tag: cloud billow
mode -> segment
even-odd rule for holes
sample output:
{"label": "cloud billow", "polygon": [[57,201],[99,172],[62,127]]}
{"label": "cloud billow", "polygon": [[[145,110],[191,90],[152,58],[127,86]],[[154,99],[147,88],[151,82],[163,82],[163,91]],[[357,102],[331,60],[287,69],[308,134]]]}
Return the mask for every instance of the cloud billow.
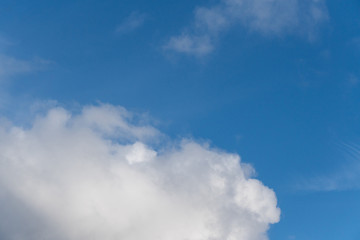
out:
{"label": "cloud billow", "polygon": [[80,240],[84,239],[107,240],[119,239],[134,240],[260,240],[267,239],[266,233],[270,225],[279,221],[280,212],[274,192],[252,177],[253,170],[250,166],[241,162],[238,155],[215,150],[207,146],[188,139],[154,150],[149,146],[160,134],[154,127],[132,123],[132,114],[122,108],[109,105],[85,106],[79,114],[72,114],[64,109],[57,107],[51,109],[44,115],[39,114],[29,128],[17,127],[7,120],[0,123],[0,212],[0,239],[30,239]]}

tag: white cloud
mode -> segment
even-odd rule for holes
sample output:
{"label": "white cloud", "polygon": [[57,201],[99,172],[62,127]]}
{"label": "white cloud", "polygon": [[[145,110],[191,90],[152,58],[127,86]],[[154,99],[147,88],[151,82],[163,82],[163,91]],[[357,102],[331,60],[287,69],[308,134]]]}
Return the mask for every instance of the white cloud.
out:
{"label": "white cloud", "polygon": [[159,132],[150,126],[131,123],[131,114],[123,108],[106,105],[84,107],[79,114],[74,115],[62,108],[56,107],[51,109],[44,115],[37,116],[31,126],[26,128],[15,126],[8,121],[0,124],[0,223],[0,238],[12,240],[25,239],[29,240],[42,239],[69,240],[94,239],[105,240],[116,239],[139,240],[218,240],[222,239],[235,240],[265,240],[269,224],[278,222],[280,213],[275,195],[273,191],[251,176],[253,170],[247,165],[241,163],[238,155],[215,150],[191,140],[184,140],[179,143],[168,144],[156,150],[141,139],[156,139]]}
{"label": "white cloud", "polygon": [[[237,0],[221,0],[218,4],[211,7],[198,7],[195,12],[194,22],[191,30],[178,36],[173,36],[165,46],[166,49],[171,49],[178,52],[199,55],[204,55],[210,53],[214,46],[213,46],[220,33],[225,31],[234,25],[241,25],[251,31],[260,33],[266,36],[279,36],[285,34],[299,34],[306,35],[310,40],[314,38],[318,26],[328,19],[327,10],[324,0]],[[186,48],[179,44],[173,44],[185,40],[195,46]],[[208,51],[200,51],[197,49],[204,49]]]}
{"label": "white cloud", "polygon": [[143,25],[147,15],[136,12],[132,12],[128,17],[124,19],[122,23],[116,28],[116,32],[122,34],[128,33],[133,31],[142,26]]}

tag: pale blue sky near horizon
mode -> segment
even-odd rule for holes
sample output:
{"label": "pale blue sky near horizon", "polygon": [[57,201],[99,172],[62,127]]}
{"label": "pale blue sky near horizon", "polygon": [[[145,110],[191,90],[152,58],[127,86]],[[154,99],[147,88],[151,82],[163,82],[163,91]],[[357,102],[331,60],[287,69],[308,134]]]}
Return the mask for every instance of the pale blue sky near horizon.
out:
{"label": "pale blue sky near horizon", "polygon": [[[226,0],[176,1],[113,0],[105,1],[3,1],[0,6],[0,114],[15,121],[27,121],[25,111],[35,102],[53,100],[65,106],[95,104],[99,102],[122,106],[131,111],[146,113],[156,122],[156,127],[172,138],[182,136],[209,141],[212,146],[239,154],[244,162],[252,164],[260,180],[275,191],[282,212],[280,222],[271,226],[268,238],[277,240],[294,239],[314,240],[323,239],[331,240],[344,239],[355,240],[360,238],[360,52],[360,2],[355,0],[343,1],[318,1],[308,0],[299,5],[294,16],[283,0],[262,19],[263,13],[239,11],[239,17],[222,4]],[[198,12],[199,8],[211,9],[215,21]]]}

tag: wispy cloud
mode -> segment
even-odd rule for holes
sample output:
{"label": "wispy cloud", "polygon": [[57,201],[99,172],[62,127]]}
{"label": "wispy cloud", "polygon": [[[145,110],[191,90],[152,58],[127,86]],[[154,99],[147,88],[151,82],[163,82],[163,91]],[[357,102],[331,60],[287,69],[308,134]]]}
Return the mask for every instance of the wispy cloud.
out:
{"label": "wispy cloud", "polygon": [[23,59],[13,56],[10,52],[11,48],[16,47],[16,44],[9,40],[5,38],[0,36],[0,82],[13,76],[22,74],[26,74],[43,70],[47,68],[52,62],[48,60],[43,59],[39,57],[35,57],[31,59]]}
{"label": "wispy cloud", "polygon": [[[16,77],[41,71],[48,69],[54,62],[38,57],[34,57],[30,59],[25,59],[13,56],[11,53],[11,48],[16,47],[16,43],[5,38],[0,35],[0,111],[8,110],[9,106],[14,106],[14,100],[9,94],[6,89],[5,85],[12,82],[12,80]],[[15,104],[17,109],[21,106]]]}
{"label": "wispy cloud", "polygon": [[[46,114],[42,112],[25,128],[9,122],[0,122],[0,213],[0,235],[2,239],[34,239],[77,240],[89,239],[104,240],[116,239],[139,240],[190,240],[241,239],[264,240],[270,224],[279,222],[280,213],[275,193],[261,182],[253,178],[251,167],[241,162],[238,155],[219,151],[189,139],[166,144],[156,149],[152,148],[152,143],[158,136],[158,131],[149,125],[141,125],[133,122],[131,113],[124,108],[106,105],[84,107],[78,114],[74,114],[60,107],[51,107]],[[148,144],[142,139],[149,139]]]}
{"label": "wispy cloud", "polygon": [[348,78],[348,84],[351,86],[357,86],[359,83],[359,78],[354,74],[350,74]]}
{"label": "wispy cloud", "polygon": [[45,69],[51,62],[40,58],[35,58],[31,60],[26,60],[18,59],[14,57],[2,54],[0,54],[0,79],[20,74],[24,74],[28,73]]}
{"label": "wispy cloud", "polygon": [[360,37],[356,37],[352,38],[352,39],[348,41],[348,44],[354,47],[358,50],[360,49]]}
{"label": "wispy cloud", "polygon": [[143,25],[146,19],[146,14],[141,13],[137,12],[132,12],[129,16],[125,18],[121,24],[116,28],[116,32],[120,34],[123,34],[128,33],[134,31]]}
{"label": "wispy cloud", "polygon": [[165,49],[169,49],[188,54],[191,54],[199,56],[205,55],[209,53],[213,50],[213,45],[212,41],[210,37],[205,35],[203,36],[191,36],[187,34],[182,34],[182,35],[170,38],[169,42],[166,44]]}
{"label": "wispy cloud", "polygon": [[179,35],[171,37],[169,41],[164,46],[165,49],[172,50],[177,52],[198,55],[205,55],[211,52],[220,33],[225,32],[228,28],[240,25],[254,32],[260,33],[265,36],[280,36],[284,34],[299,34],[306,35],[309,39],[313,39],[319,25],[328,19],[327,9],[324,0],[307,0],[303,1],[297,0],[220,0],[219,4],[209,7],[198,7],[195,11],[193,24],[190,28]]}
{"label": "wispy cloud", "polygon": [[346,164],[340,166],[337,170],[333,172],[328,174],[311,177],[308,179],[303,179],[296,185],[297,189],[301,190],[314,191],[333,191],[356,190],[360,190],[360,146],[352,144],[344,144],[345,148],[346,156]]}

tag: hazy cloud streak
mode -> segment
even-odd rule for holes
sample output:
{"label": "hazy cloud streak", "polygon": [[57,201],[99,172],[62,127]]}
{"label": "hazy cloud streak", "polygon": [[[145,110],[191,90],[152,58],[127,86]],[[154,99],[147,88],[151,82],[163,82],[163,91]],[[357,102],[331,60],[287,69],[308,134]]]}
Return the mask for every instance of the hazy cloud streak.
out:
{"label": "hazy cloud streak", "polygon": [[146,17],[146,15],[138,12],[132,12],[128,17],[124,19],[122,23],[116,28],[116,32],[120,34],[123,34],[131,32],[142,26],[144,24]]}
{"label": "hazy cloud streak", "polygon": [[187,30],[178,36],[172,36],[164,46],[165,49],[187,54],[191,54],[199,56],[205,55],[211,52],[220,33],[225,32],[227,29],[236,25],[241,25],[251,31],[259,33],[265,36],[280,36],[286,34],[298,34],[307,36],[310,40],[315,37],[318,26],[328,19],[326,6],[324,0],[307,0],[303,1],[295,0],[220,0],[219,4],[209,7],[198,7],[195,11],[193,25]]}
{"label": "hazy cloud streak", "polygon": [[335,171],[331,173],[327,174],[319,174],[318,176],[312,177],[308,179],[304,179],[298,183],[296,187],[300,190],[313,191],[337,191],[356,190],[360,190],[360,149],[358,145],[350,144],[344,144],[345,148],[346,157],[346,164],[341,166]]}

